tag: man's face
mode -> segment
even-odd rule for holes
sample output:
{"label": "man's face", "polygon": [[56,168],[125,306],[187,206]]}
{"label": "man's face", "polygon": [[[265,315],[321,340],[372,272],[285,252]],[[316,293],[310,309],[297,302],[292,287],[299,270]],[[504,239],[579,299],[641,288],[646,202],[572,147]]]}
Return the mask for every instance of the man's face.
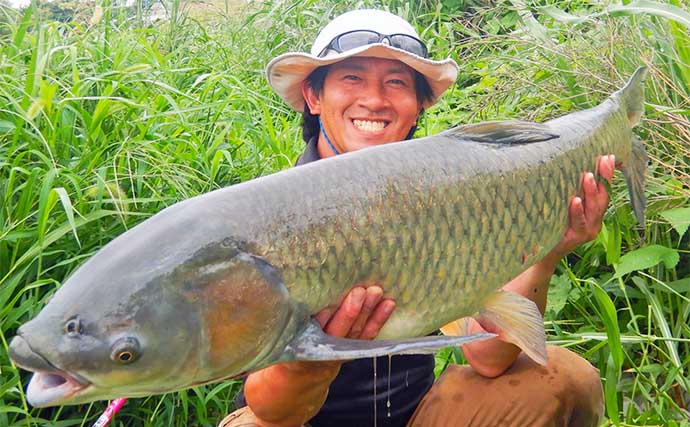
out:
{"label": "man's face", "polygon": [[[421,108],[415,92],[414,71],[400,61],[378,58],[356,57],[347,59],[332,65],[327,73],[321,93],[317,94],[310,88],[305,85],[304,94],[312,114],[320,115],[324,128],[333,144],[339,152],[353,151],[370,146],[403,140],[415,124]],[[320,153],[328,155],[331,150],[321,151],[328,145],[321,133],[319,139]]]}

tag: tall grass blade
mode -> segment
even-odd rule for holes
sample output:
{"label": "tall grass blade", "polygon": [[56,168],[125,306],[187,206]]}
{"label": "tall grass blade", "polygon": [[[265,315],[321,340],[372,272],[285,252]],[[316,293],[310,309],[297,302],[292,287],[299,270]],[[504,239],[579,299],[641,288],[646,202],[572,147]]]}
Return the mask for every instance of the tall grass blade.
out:
{"label": "tall grass blade", "polygon": [[670,4],[657,2],[646,0],[636,0],[626,5],[613,5],[608,7],[607,12],[613,15],[627,15],[648,14],[663,17],[677,22],[690,30],[690,13],[680,8]]}
{"label": "tall grass blade", "polygon": [[76,224],[74,219],[73,206],[69,196],[66,191],[63,187],[58,187],[53,189],[58,195],[66,215],[74,236],[79,246],[82,246],[78,236]]}

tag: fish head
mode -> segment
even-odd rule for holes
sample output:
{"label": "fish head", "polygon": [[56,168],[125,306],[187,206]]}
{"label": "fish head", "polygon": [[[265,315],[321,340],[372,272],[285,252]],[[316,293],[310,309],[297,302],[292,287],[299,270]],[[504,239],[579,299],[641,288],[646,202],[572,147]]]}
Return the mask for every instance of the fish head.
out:
{"label": "fish head", "polygon": [[[19,366],[34,373],[27,390],[27,399],[35,407],[75,404],[121,397],[137,397],[164,393],[229,378],[276,361],[290,337],[292,310],[289,305],[287,292],[277,273],[268,263],[248,253],[233,238],[193,239],[160,226],[159,220],[153,228],[145,222],[112,241],[79,268],[56,292],[48,303],[35,318],[20,327],[9,348],[10,357]],[[206,230],[192,229],[192,233],[203,236]]]}
{"label": "fish head", "polygon": [[[17,365],[34,373],[27,389],[27,398],[32,405],[38,407],[75,404],[124,396],[150,395],[179,388],[191,380],[188,367],[195,363],[193,350],[200,342],[198,310],[184,298],[166,291],[166,287],[151,282],[133,292],[116,292],[126,288],[125,284],[137,274],[125,274],[108,278],[94,274],[99,260],[95,258],[96,263],[88,263],[65,282],[39,314],[33,319],[20,327],[10,344],[9,353]],[[108,286],[93,286],[96,280]]]}

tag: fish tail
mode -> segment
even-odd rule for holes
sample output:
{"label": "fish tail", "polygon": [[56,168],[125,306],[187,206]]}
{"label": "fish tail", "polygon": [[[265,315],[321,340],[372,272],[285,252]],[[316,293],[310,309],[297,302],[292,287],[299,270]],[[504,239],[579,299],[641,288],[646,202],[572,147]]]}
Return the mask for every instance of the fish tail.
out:
{"label": "fish tail", "polygon": [[632,206],[637,220],[640,225],[644,225],[645,219],[646,199],[644,193],[645,181],[645,177],[648,161],[648,156],[644,146],[639,138],[633,134],[632,141],[631,159],[620,168],[626,180],[627,185]]}
{"label": "fish tail", "polygon": [[[644,183],[648,160],[648,156],[643,144],[637,136],[633,135],[631,143],[632,147],[630,159],[620,167],[626,179],[631,202],[638,224],[644,224],[646,201],[644,194]],[[644,81],[648,73],[646,67],[639,67],[633,74],[625,86],[613,95],[618,100],[632,127],[638,124],[644,111]]]}
{"label": "fish tail", "polygon": [[618,98],[626,113],[631,126],[634,126],[638,124],[644,111],[644,81],[648,73],[647,68],[645,67],[639,67],[633,74],[625,86],[612,95]]}
{"label": "fish tail", "polygon": [[[542,316],[534,302],[516,293],[499,290],[490,295],[485,299],[483,308],[479,313],[499,328],[501,338],[516,345],[528,356],[536,362],[545,366],[547,361],[546,340]],[[454,335],[467,333],[466,325],[462,323],[462,319],[444,326],[441,331],[447,335]]]}

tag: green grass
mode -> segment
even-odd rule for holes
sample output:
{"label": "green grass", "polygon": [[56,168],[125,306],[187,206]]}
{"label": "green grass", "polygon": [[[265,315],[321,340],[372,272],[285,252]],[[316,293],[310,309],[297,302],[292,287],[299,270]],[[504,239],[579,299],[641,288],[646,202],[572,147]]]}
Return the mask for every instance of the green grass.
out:
{"label": "green grass", "polygon": [[[4,350],[0,354],[0,426],[91,425],[106,403],[39,410],[28,408],[23,392],[28,376],[11,365],[5,347],[19,325],[35,315],[50,295],[76,267],[112,238],[168,205],[197,194],[289,167],[302,149],[298,118],[269,89],[262,70],[275,55],[291,50],[305,50],[329,18],[356,5],[378,5],[374,2],[262,2],[247,9],[188,15],[183,4],[170,4],[180,12],[172,22],[147,26],[138,14],[104,4],[99,20],[88,7],[68,23],[50,21],[42,8],[19,13],[0,6],[0,334]],[[646,2],[645,14],[582,2],[560,3],[544,8],[510,1],[491,7],[476,3],[430,2],[385,2],[384,6],[414,22],[436,58],[451,54],[461,66],[460,79],[438,105],[426,112],[419,134],[432,134],[456,124],[507,118],[542,120],[598,103],[621,85],[639,64],[650,67],[645,118],[638,131],[651,154],[647,193],[649,205],[643,239],[633,220],[622,176],[617,176],[612,189],[612,205],[599,238],[565,259],[553,279],[546,318],[550,341],[575,349],[600,369],[605,386],[608,422],[636,426],[687,425],[690,294],[690,202],[690,79],[690,41],[680,13],[678,22],[653,13],[654,4]],[[112,425],[215,425],[231,408],[238,384],[230,382],[128,402]],[[438,367],[461,358],[457,351],[441,352]]]}

